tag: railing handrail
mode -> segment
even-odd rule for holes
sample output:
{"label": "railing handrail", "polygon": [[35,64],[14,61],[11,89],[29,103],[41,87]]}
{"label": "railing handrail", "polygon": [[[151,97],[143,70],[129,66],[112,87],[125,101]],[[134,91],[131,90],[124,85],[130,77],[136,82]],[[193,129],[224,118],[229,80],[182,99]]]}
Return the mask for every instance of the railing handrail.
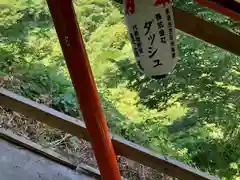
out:
{"label": "railing handrail", "polygon": [[[36,120],[75,136],[88,141],[89,139],[86,128],[84,122],[48,107],[42,104],[40,104],[9,91],[3,88],[0,88],[0,105],[6,108],[19,112],[28,117]],[[111,134],[112,143],[117,154],[152,168],[160,172],[162,172],[170,176],[185,180],[217,180],[217,178],[206,173],[184,164],[180,162],[158,154],[153,152],[150,150],[141,146],[126,140],[116,135]]]}
{"label": "railing handrail", "polygon": [[[212,22],[209,22],[190,13],[184,11],[177,8],[174,8],[175,25],[177,29],[178,29],[188,34],[206,42],[221,48],[234,54],[239,56],[240,54],[239,41],[240,43],[240,36]],[[190,23],[185,23],[188,22]]]}

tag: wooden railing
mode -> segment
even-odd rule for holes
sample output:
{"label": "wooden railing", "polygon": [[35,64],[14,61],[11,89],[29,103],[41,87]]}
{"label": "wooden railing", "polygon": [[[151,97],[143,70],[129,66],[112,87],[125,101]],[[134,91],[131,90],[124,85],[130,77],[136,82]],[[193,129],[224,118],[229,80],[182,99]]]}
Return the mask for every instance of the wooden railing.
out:
{"label": "wooden railing", "polygon": [[176,8],[174,8],[175,25],[177,29],[178,29],[188,34],[204,41],[211,44],[219,47],[230,52],[239,56],[240,56],[240,47],[239,49],[240,36],[231,32],[224,28],[217,25],[212,22],[208,22],[203,19],[202,19],[191,14]]}
{"label": "wooden railing", "polygon": [[[75,118],[71,117],[67,115],[50,108],[44,105],[40,104],[11,92],[0,87],[0,105],[6,108],[19,112],[28,117],[36,120],[75,136],[80,139],[89,140],[86,128],[84,122]],[[200,171],[182,163],[178,161],[169,158],[165,156],[160,155],[153,152],[148,149],[126,140],[116,135],[111,134],[112,143],[117,154],[152,168],[158,171],[166,174],[173,177],[176,177],[181,180],[217,180],[217,178],[206,173]]]}

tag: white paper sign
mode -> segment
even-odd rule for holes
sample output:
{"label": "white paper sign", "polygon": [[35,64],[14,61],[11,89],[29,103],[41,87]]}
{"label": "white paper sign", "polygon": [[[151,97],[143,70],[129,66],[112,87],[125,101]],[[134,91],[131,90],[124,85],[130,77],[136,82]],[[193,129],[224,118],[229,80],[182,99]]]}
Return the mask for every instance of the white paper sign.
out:
{"label": "white paper sign", "polygon": [[137,64],[140,70],[148,76],[155,78],[163,77],[171,72],[174,68],[176,64],[177,60],[177,47],[175,31],[174,19],[172,9],[172,4],[170,0],[124,0],[125,16],[125,20],[128,30],[129,39],[130,39]]}

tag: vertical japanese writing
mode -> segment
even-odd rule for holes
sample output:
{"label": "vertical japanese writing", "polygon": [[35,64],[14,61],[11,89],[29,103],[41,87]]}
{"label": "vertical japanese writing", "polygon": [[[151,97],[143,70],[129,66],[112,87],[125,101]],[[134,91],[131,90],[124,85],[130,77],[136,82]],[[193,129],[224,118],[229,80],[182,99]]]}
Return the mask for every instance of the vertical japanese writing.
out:
{"label": "vertical japanese writing", "polygon": [[133,33],[130,33],[130,38],[133,48],[134,55],[137,57],[139,57],[139,53],[136,45],[136,40]]}
{"label": "vertical japanese writing", "polygon": [[155,65],[152,67],[162,66],[163,65],[159,59],[155,59],[157,60],[154,60]]}
{"label": "vertical japanese writing", "polygon": [[153,21],[152,19],[151,21],[145,22],[144,28],[145,30],[145,36],[148,34],[151,28]]}
{"label": "vertical japanese writing", "polygon": [[171,47],[171,50],[172,58],[175,58],[176,56],[175,48],[175,44],[173,34],[173,26],[171,16],[170,11],[167,7],[165,11],[166,13],[168,23],[166,24],[168,24],[169,36],[170,43]]}
{"label": "vertical japanese writing", "polygon": [[154,58],[157,52],[158,52],[158,48],[156,48],[154,47],[154,43],[156,38],[156,34],[154,33],[152,33],[151,28],[154,20],[149,21],[145,22],[144,27],[145,36],[147,37],[149,43],[148,50],[148,55],[150,59],[151,59],[153,63],[153,67],[156,67],[161,65],[163,64],[161,64],[159,59]]}
{"label": "vertical japanese writing", "polygon": [[143,53],[142,44],[140,36],[137,25],[134,25],[133,28],[135,38],[136,42],[136,45],[139,53],[142,54]]}
{"label": "vertical japanese writing", "polygon": [[164,25],[162,19],[162,17],[160,13],[159,13],[155,15],[155,17],[157,21],[158,32],[159,32],[161,43],[164,43],[165,45],[166,41],[166,38],[164,29]]}
{"label": "vertical japanese writing", "polygon": [[[140,57],[140,54],[144,53],[143,52],[142,44],[140,36],[137,25],[136,24],[132,26],[132,28],[133,32],[131,33],[130,34],[130,38],[132,45],[134,54],[136,58]],[[143,71],[143,69],[140,63],[140,60],[137,60],[137,63],[140,69]]]}
{"label": "vertical japanese writing", "polygon": [[138,52],[141,54],[143,53],[142,43],[141,40],[137,25],[133,25],[133,29],[135,40],[136,47]]}

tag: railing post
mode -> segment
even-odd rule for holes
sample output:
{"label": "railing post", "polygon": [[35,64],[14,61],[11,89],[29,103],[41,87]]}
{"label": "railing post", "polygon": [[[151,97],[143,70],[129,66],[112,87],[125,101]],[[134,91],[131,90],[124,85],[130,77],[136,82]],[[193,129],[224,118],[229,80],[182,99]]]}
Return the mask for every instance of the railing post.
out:
{"label": "railing post", "polygon": [[101,107],[100,99],[98,95],[96,86],[93,77],[81,33],[76,19],[75,12],[73,7],[72,0],[47,0],[48,5],[50,10],[55,27],[62,49],[66,62],[72,81],[84,119],[98,165],[103,180],[119,180],[121,179],[115,155],[105,119],[104,114]]}

